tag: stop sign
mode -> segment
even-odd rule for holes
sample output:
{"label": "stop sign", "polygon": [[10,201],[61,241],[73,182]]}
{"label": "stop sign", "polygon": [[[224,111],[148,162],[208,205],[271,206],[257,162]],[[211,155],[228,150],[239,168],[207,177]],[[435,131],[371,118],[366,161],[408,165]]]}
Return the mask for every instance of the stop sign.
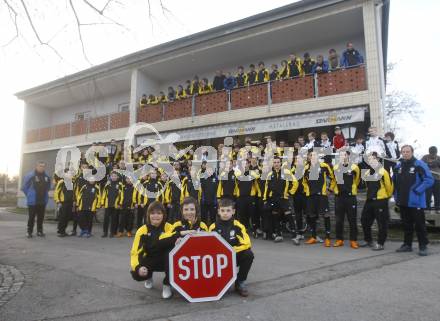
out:
{"label": "stop sign", "polygon": [[190,302],[202,302],[219,300],[233,283],[236,278],[236,254],[233,248],[220,236],[216,233],[199,233],[185,236],[169,254],[170,270],[169,276],[171,285]]}

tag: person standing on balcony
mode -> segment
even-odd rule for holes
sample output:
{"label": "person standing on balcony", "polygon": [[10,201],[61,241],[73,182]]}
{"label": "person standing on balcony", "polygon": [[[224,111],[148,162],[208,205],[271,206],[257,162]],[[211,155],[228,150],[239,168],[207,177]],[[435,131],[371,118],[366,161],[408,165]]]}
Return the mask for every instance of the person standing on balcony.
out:
{"label": "person standing on balcony", "polygon": [[172,102],[176,100],[176,92],[172,86],[170,86],[169,85],[168,90],[167,98],[169,102]]}
{"label": "person standing on balcony", "polygon": [[168,101],[167,97],[163,91],[160,91],[159,95],[157,99],[158,99],[158,103],[167,103]]}
{"label": "person standing on balcony", "polygon": [[193,81],[191,83],[190,91],[190,95],[197,95],[199,92],[200,82],[198,76],[194,76]]}
{"label": "person standing on balcony", "polygon": [[211,93],[213,90],[211,83],[210,85],[207,78],[203,78],[200,83],[199,92],[200,95]]}
{"label": "person standing on balcony", "polygon": [[437,154],[437,147],[431,146],[429,149],[429,154],[423,156],[422,160],[427,164],[433,175],[435,181],[433,186],[426,191],[426,198],[427,208],[431,210],[431,205],[432,197],[434,197],[434,205],[436,213],[440,215],[440,158]]}
{"label": "person standing on balcony", "polygon": [[264,62],[260,61],[258,65],[259,69],[257,74],[256,83],[261,83],[269,81],[269,73],[267,69],[265,67]]}
{"label": "person standing on balcony", "polygon": [[217,70],[215,76],[213,80],[213,90],[216,91],[220,91],[224,89],[224,81],[226,77],[223,73],[222,70]]}
{"label": "person standing on balcony", "polygon": [[272,64],[271,67],[271,72],[269,76],[270,81],[280,80],[280,74],[278,70],[278,65],[276,64]]}
{"label": "person standing on balcony", "polygon": [[182,85],[179,85],[177,88],[176,96],[176,100],[180,100],[186,98],[187,96],[187,94]]}
{"label": "person standing on balcony", "polygon": [[329,68],[328,63],[329,62],[325,61],[323,56],[318,54],[316,63],[314,64],[312,68],[312,72],[313,74],[320,73],[327,73]]}
{"label": "person standing on balcony", "polygon": [[185,92],[186,96],[191,96],[192,94],[191,95],[192,88],[192,84],[191,80],[186,80],[185,84],[186,84],[185,88]]}
{"label": "person standing on balcony", "polygon": [[232,76],[233,75],[229,72],[228,72],[225,79],[224,80],[224,89],[228,91],[232,90],[233,89],[237,86],[237,81],[236,77]]}
{"label": "person standing on balcony", "polygon": [[48,201],[48,194],[51,184],[50,177],[46,174],[45,169],[46,164],[40,160],[37,164],[34,170],[28,173],[24,178],[22,186],[22,190],[27,199],[28,213],[27,237],[32,239],[32,235],[35,221],[35,217],[37,217],[37,236],[44,237],[43,228],[43,223],[45,212],[45,208]]}
{"label": "person standing on balcony", "polygon": [[358,50],[354,49],[353,45],[350,41],[347,44],[347,49],[343,52],[340,63],[341,67],[345,68],[359,65],[364,63],[364,61],[363,57],[359,52]]}
{"label": "person standing on balcony", "polygon": [[248,74],[244,73],[244,67],[239,65],[238,70],[236,77],[237,86],[240,88],[240,87],[244,87],[247,83],[247,75]]}
{"label": "person standing on balcony", "polygon": [[158,99],[157,98],[157,97],[152,94],[151,93],[148,97],[148,99],[147,104],[150,105],[155,105],[159,103]]}
{"label": "person standing on balcony", "polygon": [[254,64],[250,64],[249,69],[250,69],[248,73],[247,74],[246,81],[245,85],[252,85],[256,82],[257,76],[257,72],[255,70],[255,66]]}
{"label": "person standing on balcony", "polygon": [[332,71],[336,70],[340,68],[340,58],[335,49],[333,49],[333,48],[329,50],[328,62],[329,66],[329,70]]}
{"label": "person standing on balcony", "polygon": [[296,55],[292,53],[291,55],[290,53],[288,64],[289,76],[290,78],[299,77],[302,73],[302,63],[300,58],[296,57]]}
{"label": "person standing on balcony", "polygon": [[281,69],[279,73],[279,78],[282,79],[288,79],[289,77],[289,68],[287,60],[282,60],[281,63]]}
{"label": "person standing on balcony", "polygon": [[304,54],[304,60],[302,64],[303,74],[304,75],[312,74],[313,72],[313,68],[315,64],[315,61],[313,60],[308,52],[307,52],[305,53]]}
{"label": "person standing on balcony", "polygon": [[147,95],[145,94],[143,94],[140,100],[140,108],[146,107],[146,106],[148,103]]}

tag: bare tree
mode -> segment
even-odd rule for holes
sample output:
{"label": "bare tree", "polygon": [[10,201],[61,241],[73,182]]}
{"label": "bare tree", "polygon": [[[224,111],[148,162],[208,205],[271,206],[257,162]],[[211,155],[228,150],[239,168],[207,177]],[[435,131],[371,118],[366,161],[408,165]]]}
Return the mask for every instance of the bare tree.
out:
{"label": "bare tree", "polygon": [[[399,123],[402,119],[402,117],[409,116],[418,121],[422,111],[420,104],[416,101],[414,96],[406,92],[396,89],[392,89],[387,92],[385,100],[385,119],[387,130],[395,131],[399,129]],[[396,65],[395,63],[389,63],[387,66],[387,79],[389,79],[389,76],[394,69]],[[386,87],[390,88],[390,84],[388,82]]]}
{"label": "bare tree", "polygon": [[[73,17],[75,25],[76,32],[83,56],[89,65],[93,65],[87,54],[87,49],[84,40],[84,27],[103,25],[113,25],[126,30],[130,31],[125,24],[110,16],[109,12],[113,5],[121,7],[128,6],[130,2],[129,0],[106,0],[100,8],[91,0],[67,0],[66,10]],[[28,0],[0,0],[0,12],[6,10],[13,32],[12,36],[5,43],[0,46],[7,47],[19,38],[23,38],[27,28],[31,28],[32,38],[37,45],[49,48],[61,61],[65,59],[58,48],[52,44],[53,39],[55,38],[56,34],[51,37],[45,38],[40,30],[38,21],[39,17],[35,10],[35,2]],[[150,20],[152,31],[155,15],[152,5],[151,0],[146,0],[146,16]],[[159,0],[160,12],[166,17],[173,14],[166,6],[162,0]],[[90,18],[90,12],[84,12],[85,7],[94,14],[95,21],[88,21]],[[58,0],[52,0],[54,4],[59,4]],[[82,16],[83,12],[87,13],[87,17]],[[84,10],[77,10],[81,5]],[[3,29],[2,32],[7,33]]]}

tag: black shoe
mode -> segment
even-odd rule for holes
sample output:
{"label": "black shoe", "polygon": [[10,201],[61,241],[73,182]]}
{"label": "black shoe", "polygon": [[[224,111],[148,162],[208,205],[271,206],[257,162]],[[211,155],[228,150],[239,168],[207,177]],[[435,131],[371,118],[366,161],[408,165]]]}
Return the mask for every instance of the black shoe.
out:
{"label": "black shoe", "polygon": [[408,245],[404,244],[400,247],[400,248],[396,250],[396,252],[401,253],[408,252],[412,252],[412,247]]}
{"label": "black shoe", "polygon": [[384,245],[378,244],[376,243],[374,247],[371,249],[374,251],[380,251],[384,250]]}
{"label": "black shoe", "polygon": [[100,237],[105,238],[109,236],[105,233]]}
{"label": "black shoe", "polygon": [[37,232],[37,236],[40,237],[45,237],[45,234],[42,232]]}
{"label": "black shoe", "polygon": [[419,256],[427,256],[428,254],[427,248],[425,247],[421,248],[419,250]]}
{"label": "black shoe", "polygon": [[60,237],[64,237],[68,236],[68,234],[64,232],[60,233],[56,236]]}
{"label": "black shoe", "polygon": [[243,297],[247,297],[249,294],[246,284],[243,282],[237,282],[235,285],[235,289],[238,294]]}
{"label": "black shoe", "polygon": [[372,248],[373,247],[373,243],[371,242],[364,241],[360,241],[359,243],[359,247],[364,248],[368,247]]}
{"label": "black shoe", "polygon": [[32,233],[27,233],[26,236],[28,239],[32,238],[32,236],[33,238]]}
{"label": "black shoe", "polygon": [[76,236],[77,234],[77,232],[76,231],[72,231],[69,235],[70,236]]}

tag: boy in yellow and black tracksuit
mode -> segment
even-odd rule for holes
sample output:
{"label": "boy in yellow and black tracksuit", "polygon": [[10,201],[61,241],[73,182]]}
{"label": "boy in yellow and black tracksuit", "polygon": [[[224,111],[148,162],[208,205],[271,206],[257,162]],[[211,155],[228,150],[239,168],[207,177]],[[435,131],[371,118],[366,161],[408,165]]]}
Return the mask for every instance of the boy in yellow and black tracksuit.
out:
{"label": "boy in yellow and black tracksuit", "polygon": [[177,184],[170,179],[166,187],[164,197],[164,203],[167,204],[168,210],[168,222],[173,223],[181,219],[181,215],[180,206],[183,201],[185,197],[189,196],[188,191],[185,185],[187,184],[187,178],[184,174],[179,171],[175,172],[176,177],[178,177],[180,181],[180,186],[176,185]]}
{"label": "boy in yellow and black tracksuit", "polygon": [[78,192],[78,203],[77,205],[79,213],[78,216],[78,224],[81,230],[80,237],[90,237],[92,228],[93,219],[93,215],[95,215],[96,211],[100,206],[100,186],[92,179],[85,183]]}
{"label": "boy in yellow and black tracksuit", "polygon": [[309,244],[316,244],[319,240],[317,236],[317,221],[320,215],[324,215],[325,239],[325,246],[330,248],[331,244],[330,240],[331,228],[328,197],[328,189],[327,182],[331,185],[334,179],[333,171],[328,164],[320,162],[316,152],[311,152],[311,160],[305,167],[303,182],[304,191],[307,199],[307,213],[309,217],[311,238],[304,243]]}
{"label": "boy in yellow and black tracksuit", "polygon": [[138,185],[139,190],[135,190],[135,202],[137,205],[137,212],[138,210],[136,221],[138,227],[142,226],[145,222],[145,214],[148,207],[153,201],[157,200],[163,203],[164,188],[157,178],[157,172],[154,170],[150,172],[149,176],[140,182],[141,185]]}
{"label": "boy in yellow and black tracksuit", "polygon": [[264,219],[265,239],[274,239],[275,242],[281,242],[283,241],[281,221],[286,217],[291,226],[292,232],[292,238],[296,237],[295,227],[295,223],[291,206],[289,200],[290,195],[293,195],[298,187],[298,183],[289,170],[281,167],[281,158],[275,157],[273,160],[273,170],[268,175],[265,181],[265,187],[263,195],[263,199],[265,207]]}
{"label": "boy in yellow and black tracksuit", "polygon": [[233,247],[236,253],[236,262],[239,269],[235,285],[236,291],[242,296],[248,296],[248,291],[245,283],[253,261],[254,255],[251,249],[251,242],[245,227],[237,220],[234,219],[235,211],[234,202],[230,199],[221,199],[219,202],[217,221],[209,227],[209,232],[216,232],[227,242]]}
{"label": "boy in yellow and black tracksuit", "polygon": [[102,237],[108,237],[109,224],[110,226],[110,237],[112,237],[117,233],[119,221],[119,210],[121,207],[123,200],[123,187],[122,183],[118,180],[118,176],[116,172],[112,172],[110,176],[110,180],[104,187],[102,191],[101,204],[105,209],[103,228],[103,233]]}
{"label": "boy in yellow and black tracksuit", "polygon": [[232,167],[232,161],[231,161],[229,166],[229,170],[225,168],[220,173],[218,178],[219,180],[217,191],[217,198],[219,199],[224,198],[228,198],[234,201],[237,194],[237,179],[236,174],[233,168]]}
{"label": "boy in yellow and black tracksuit", "polygon": [[293,240],[295,245],[299,245],[300,241],[304,239],[303,235],[308,226],[307,222],[304,227],[304,221],[307,217],[307,205],[306,196],[304,191],[303,180],[304,168],[305,164],[304,161],[300,155],[297,155],[295,161],[294,165],[292,167],[291,172],[292,174],[298,182],[298,188],[292,197],[293,201],[293,207],[295,215],[296,231],[296,236]]}
{"label": "boy in yellow and black tracksuit", "polygon": [[336,228],[336,240],[333,246],[336,247],[344,246],[344,221],[346,215],[349,225],[350,233],[350,244],[351,248],[356,249],[359,247],[357,241],[357,197],[356,199],[358,185],[360,181],[360,169],[355,163],[349,164],[349,152],[347,151],[340,153],[340,155],[345,158],[333,167],[335,178],[331,187],[335,195],[335,206]]}
{"label": "boy in yellow and black tracksuit", "polygon": [[256,83],[259,83],[268,82],[270,78],[269,77],[269,72],[265,67],[264,63],[262,62],[260,62],[258,66],[259,68],[258,73],[257,71]]}
{"label": "boy in yellow and black tracksuit", "polygon": [[135,200],[136,192],[130,178],[125,176],[125,181],[123,185],[123,189],[122,194],[123,194],[121,207],[120,214],[119,226],[119,230],[118,237],[122,236],[125,229],[127,237],[131,237],[132,233],[134,218],[134,214]]}
{"label": "boy in yellow and black tracksuit", "polygon": [[244,73],[244,69],[243,66],[239,66],[238,68],[238,72],[236,76],[237,86],[238,88],[243,87],[246,85],[247,81],[247,75],[248,74]]}
{"label": "boy in yellow and black tracksuit", "polygon": [[252,63],[249,67],[250,69],[248,73],[246,75],[246,81],[245,85],[249,86],[250,85],[254,85],[252,84],[256,83],[257,76],[257,72],[255,70],[255,65],[253,64]]}
{"label": "boy in yellow and black tracksuit", "polygon": [[[202,168],[199,173],[200,185],[200,195],[201,217],[202,221],[207,224],[211,224],[216,221],[217,209],[217,191],[219,182],[216,174],[212,168],[208,168],[204,169]],[[202,165],[202,167],[207,165]]]}
{"label": "boy in yellow and black tracksuit", "polygon": [[[58,236],[63,237],[67,236],[66,232],[66,228],[69,220],[73,218],[72,211],[74,204],[74,195],[73,184],[72,182],[69,190],[66,185],[65,179],[60,179],[57,183],[54,192],[53,197],[55,202],[59,208],[60,214],[59,212],[58,229]],[[68,175],[70,176],[65,178],[72,180],[72,176],[65,172],[66,177]]]}
{"label": "boy in yellow and black tracksuit", "polygon": [[236,192],[237,202],[237,210],[239,215],[239,219],[240,223],[244,225],[246,229],[250,229],[250,220],[255,217],[254,211],[256,210],[256,197],[261,194],[259,187],[258,180],[259,176],[259,172],[254,170],[250,170],[249,165],[250,167],[249,161],[246,161],[245,170],[244,168],[243,174],[239,169],[236,173],[237,177],[237,188]]}
{"label": "boy in yellow and black tracksuit", "polygon": [[[361,222],[365,241],[360,244],[361,247],[372,247],[375,251],[383,250],[387,236],[389,216],[388,200],[393,195],[393,186],[388,172],[383,167],[379,167],[380,165],[376,157],[375,160],[374,166],[378,170],[374,170],[371,166],[362,177],[366,184],[367,190],[367,197],[361,216]],[[378,236],[377,243],[373,247],[373,242],[371,228],[375,220],[377,221],[378,229]]]}

